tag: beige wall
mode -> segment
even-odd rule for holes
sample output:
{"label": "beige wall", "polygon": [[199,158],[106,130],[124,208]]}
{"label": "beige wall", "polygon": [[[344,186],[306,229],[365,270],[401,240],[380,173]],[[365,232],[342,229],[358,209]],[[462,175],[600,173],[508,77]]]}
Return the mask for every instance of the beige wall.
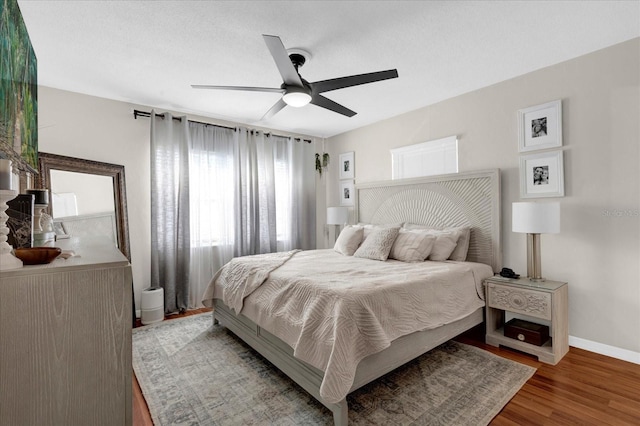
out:
{"label": "beige wall", "polygon": [[[517,110],[558,99],[562,100],[563,118],[565,197],[550,199],[560,201],[562,212],[561,234],[542,236],[542,274],[551,279],[569,281],[570,291],[570,333],[574,345],[602,351],[613,349],[640,363],[640,158],[640,38],[627,42],[390,119],[330,138],[326,145],[333,161],[326,179],[326,205],[339,205],[337,158],[341,152],[355,151],[356,183],[391,179],[391,162],[390,149],[453,135],[459,138],[459,168],[460,172],[496,168],[501,169],[502,197],[502,234],[503,264],[526,275],[526,235],[511,233],[511,203],[519,200],[519,160],[517,130]],[[325,215],[324,208],[318,207],[318,229],[322,229]],[[621,217],[606,213],[626,211]]]}

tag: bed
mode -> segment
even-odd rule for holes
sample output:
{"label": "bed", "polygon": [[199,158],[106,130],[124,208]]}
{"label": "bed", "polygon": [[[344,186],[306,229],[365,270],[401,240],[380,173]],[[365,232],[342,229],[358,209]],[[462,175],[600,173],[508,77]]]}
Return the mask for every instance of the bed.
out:
{"label": "bed", "polygon": [[331,250],[294,251],[234,259],[216,274],[203,298],[203,304],[214,307],[214,323],[220,323],[246,342],[332,411],[335,425],[347,425],[348,414],[346,395],[467,330],[483,322],[484,295],[481,281],[500,269],[500,183],[498,170],[485,171],[357,185],[355,193],[355,209],[357,222],[376,225],[407,224],[437,228],[470,228],[466,261],[433,261],[410,263],[391,259],[383,262],[364,257],[346,256]]}

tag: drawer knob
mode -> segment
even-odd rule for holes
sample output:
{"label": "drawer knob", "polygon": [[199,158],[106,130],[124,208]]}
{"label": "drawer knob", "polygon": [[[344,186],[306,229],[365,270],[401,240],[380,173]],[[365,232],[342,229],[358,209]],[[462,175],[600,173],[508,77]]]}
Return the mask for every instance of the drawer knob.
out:
{"label": "drawer knob", "polygon": [[509,300],[512,306],[522,310],[526,309],[528,304],[526,299],[524,295],[516,292],[513,293],[509,295]]}
{"label": "drawer knob", "polygon": [[524,341],[525,340],[525,336],[524,335],[520,333],[520,334],[517,335],[517,339],[520,341]]}

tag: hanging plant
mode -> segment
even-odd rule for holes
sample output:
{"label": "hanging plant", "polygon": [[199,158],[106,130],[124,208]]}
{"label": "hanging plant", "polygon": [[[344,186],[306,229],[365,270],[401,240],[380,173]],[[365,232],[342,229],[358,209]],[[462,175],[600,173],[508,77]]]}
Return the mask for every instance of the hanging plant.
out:
{"label": "hanging plant", "polygon": [[330,157],[328,153],[323,153],[322,158],[322,167],[326,168],[329,164],[330,160]]}
{"label": "hanging plant", "polygon": [[319,173],[320,177],[322,176],[322,164],[320,158],[320,154],[316,153],[315,156],[315,168],[318,173]]}
{"label": "hanging plant", "polygon": [[330,157],[328,153],[323,153],[322,156],[318,153],[316,153],[315,156],[315,168],[318,173],[319,173],[320,177],[322,177],[323,169],[327,167],[329,163],[330,159]]}

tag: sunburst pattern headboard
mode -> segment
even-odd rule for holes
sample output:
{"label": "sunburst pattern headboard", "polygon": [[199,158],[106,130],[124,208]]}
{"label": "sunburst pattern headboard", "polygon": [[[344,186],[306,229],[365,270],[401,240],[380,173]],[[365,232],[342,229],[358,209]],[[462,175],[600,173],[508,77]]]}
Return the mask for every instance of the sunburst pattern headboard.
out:
{"label": "sunburst pattern headboard", "polygon": [[500,176],[499,169],[486,171],[462,173],[414,179],[406,179],[356,185],[356,218],[358,222],[385,224],[407,222],[438,227],[471,226],[470,245],[467,260],[487,264],[498,272],[501,267],[500,230]]}

